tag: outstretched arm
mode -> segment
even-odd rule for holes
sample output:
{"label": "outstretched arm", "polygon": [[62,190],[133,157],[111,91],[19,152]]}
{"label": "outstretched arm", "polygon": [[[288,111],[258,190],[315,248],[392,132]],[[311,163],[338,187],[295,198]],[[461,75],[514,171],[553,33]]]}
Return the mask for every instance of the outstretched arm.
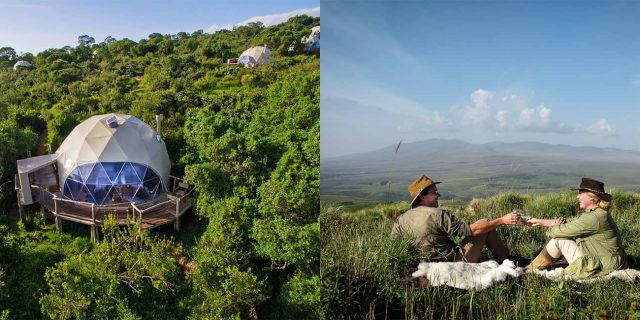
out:
{"label": "outstretched arm", "polygon": [[515,224],[518,220],[518,215],[514,213],[509,213],[497,219],[487,221],[483,221],[470,224],[471,234],[473,236],[481,234],[487,233],[494,230],[500,226],[506,224]]}
{"label": "outstretched arm", "polygon": [[537,226],[550,227],[556,225],[562,224],[566,222],[564,218],[562,217],[557,217],[559,218],[549,219],[543,219],[531,218],[524,223],[528,225],[529,226]]}

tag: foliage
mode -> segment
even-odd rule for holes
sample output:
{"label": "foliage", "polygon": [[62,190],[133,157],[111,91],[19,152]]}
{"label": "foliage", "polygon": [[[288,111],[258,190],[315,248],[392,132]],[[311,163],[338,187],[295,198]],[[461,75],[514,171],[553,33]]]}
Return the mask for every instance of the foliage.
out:
{"label": "foliage", "polygon": [[[307,55],[298,50],[288,51],[291,42],[309,34],[312,27],[319,24],[319,18],[295,17],[280,25],[266,27],[258,22],[210,34],[200,31],[170,35],[154,33],[138,41],[108,37],[101,42],[88,35],[80,35],[76,47],[52,48],[39,53],[17,56],[11,48],[0,48],[0,154],[0,213],[13,212],[16,196],[13,186],[16,160],[42,154],[49,143],[54,151],[77,124],[93,115],[113,112],[133,115],[153,125],[156,113],[164,115],[160,131],[172,160],[172,175],[183,176],[199,195],[194,213],[207,222],[205,231],[185,250],[176,242],[128,227],[120,231],[104,226],[104,242],[94,246],[77,242],[87,238],[87,228],[74,226],[72,234],[55,232],[44,220],[26,224],[7,234],[6,250],[0,252],[0,266],[4,272],[5,297],[0,294],[0,311],[6,308],[12,318],[240,318],[263,317],[293,318],[316,314],[319,298],[319,152],[320,114],[319,107],[320,67],[318,55]],[[255,44],[266,44],[277,56],[272,64],[251,69],[225,63]],[[33,67],[15,71],[10,68],[19,58],[33,63]],[[277,234],[266,233],[271,226],[277,228]],[[31,219],[35,208],[26,208]]]}
{"label": "foliage", "polygon": [[120,230],[114,217],[106,220],[103,230],[105,239],[90,252],[71,256],[47,270],[45,277],[50,291],[40,299],[43,314],[53,319],[88,318],[106,319],[121,318],[157,318],[170,319],[178,316],[175,306],[172,306],[181,276],[181,266],[177,263],[184,253],[180,245],[170,240],[152,238],[147,231],[140,231],[137,225],[130,224]]}

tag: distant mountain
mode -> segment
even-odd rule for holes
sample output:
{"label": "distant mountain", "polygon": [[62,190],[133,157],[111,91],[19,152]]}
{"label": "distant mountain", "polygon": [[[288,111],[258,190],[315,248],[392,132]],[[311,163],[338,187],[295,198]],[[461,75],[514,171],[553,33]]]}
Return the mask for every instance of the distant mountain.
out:
{"label": "distant mountain", "polygon": [[349,196],[360,199],[379,200],[406,199],[406,186],[421,173],[447,182],[443,186],[445,197],[467,199],[479,196],[485,196],[504,191],[529,192],[548,192],[562,190],[577,184],[583,175],[605,181],[607,188],[613,187],[623,190],[640,191],[640,152],[613,148],[583,147],[530,142],[473,144],[459,140],[433,139],[425,141],[402,144],[396,154],[396,144],[378,150],[338,157],[321,159],[321,194],[325,200],[329,196]]}

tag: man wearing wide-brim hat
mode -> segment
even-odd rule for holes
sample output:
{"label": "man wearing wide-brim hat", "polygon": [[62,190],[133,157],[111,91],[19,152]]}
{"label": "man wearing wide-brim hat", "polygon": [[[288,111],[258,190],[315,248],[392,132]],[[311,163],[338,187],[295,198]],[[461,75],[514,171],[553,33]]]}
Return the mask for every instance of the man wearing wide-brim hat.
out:
{"label": "man wearing wide-brim hat", "polygon": [[[393,234],[410,234],[413,239],[413,243],[420,253],[422,259],[430,261],[455,261],[478,262],[482,249],[486,245],[500,264],[505,258],[510,258],[522,266],[529,262],[524,259],[509,256],[506,247],[495,231],[499,226],[515,224],[518,220],[518,215],[514,213],[509,213],[499,218],[492,220],[483,219],[472,223],[459,219],[452,214],[439,208],[438,200],[440,196],[437,186],[440,182],[436,182],[423,175],[413,182],[408,189],[412,199],[411,204],[412,209],[400,215],[394,224]],[[453,240],[454,235],[464,237],[460,244],[456,244]]]}

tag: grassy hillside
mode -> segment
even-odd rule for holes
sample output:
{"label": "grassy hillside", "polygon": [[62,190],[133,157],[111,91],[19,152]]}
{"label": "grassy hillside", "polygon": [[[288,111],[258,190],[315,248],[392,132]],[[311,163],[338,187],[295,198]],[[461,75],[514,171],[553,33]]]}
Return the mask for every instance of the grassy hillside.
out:
{"label": "grassy hillside", "polygon": [[[415,268],[419,261],[408,239],[391,239],[390,234],[393,218],[410,208],[407,202],[372,205],[366,208],[353,210],[323,204],[321,211],[321,258],[322,296],[325,315],[327,319],[461,319],[635,319],[639,317],[640,287],[638,283],[631,284],[615,280],[590,284],[584,284],[568,281],[556,282],[530,274],[498,284],[484,291],[472,292],[446,287],[408,288],[403,282],[410,268]],[[549,218],[557,216],[571,217],[577,215],[578,207],[574,191],[540,195],[526,195],[515,193],[502,193],[489,198],[473,200],[465,204],[444,202],[440,205],[464,219],[474,221],[481,218],[496,218],[515,208],[522,208],[535,217]],[[637,261],[640,256],[640,224],[637,217],[640,210],[640,193],[614,192],[612,214],[620,229],[626,253]],[[498,232],[512,252],[533,258],[548,240],[544,234],[545,228],[515,228],[499,227]]]}

